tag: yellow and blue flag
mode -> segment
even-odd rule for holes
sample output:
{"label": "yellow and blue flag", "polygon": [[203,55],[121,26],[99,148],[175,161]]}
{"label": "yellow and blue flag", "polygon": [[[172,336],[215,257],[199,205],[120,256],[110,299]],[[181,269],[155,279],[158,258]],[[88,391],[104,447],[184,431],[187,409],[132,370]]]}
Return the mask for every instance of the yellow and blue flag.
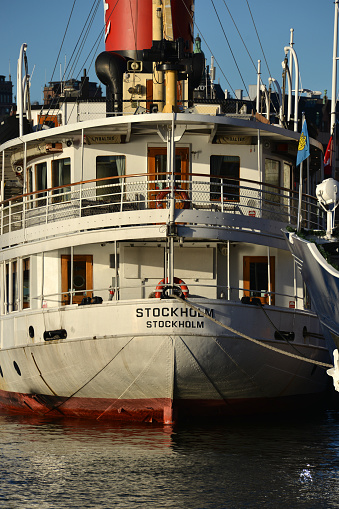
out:
{"label": "yellow and blue flag", "polygon": [[309,157],[310,153],[309,139],[306,121],[305,119],[304,121],[299,141],[298,148],[296,165],[298,166],[300,163]]}

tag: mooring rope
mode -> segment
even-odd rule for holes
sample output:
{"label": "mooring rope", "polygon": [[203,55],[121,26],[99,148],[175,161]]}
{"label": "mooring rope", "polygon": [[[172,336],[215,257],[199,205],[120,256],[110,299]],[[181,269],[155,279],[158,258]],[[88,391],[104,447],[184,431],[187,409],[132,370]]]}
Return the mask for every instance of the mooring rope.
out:
{"label": "mooring rope", "polygon": [[197,312],[202,314],[206,318],[232,333],[233,333],[260,346],[284,355],[306,362],[320,366],[326,368],[332,368],[335,367],[331,364],[325,363],[285,351],[270,345],[264,343],[230,327],[224,324],[218,320],[212,317],[207,314],[202,310],[186,300],[181,298],[174,294],[172,296],[184,305],[189,307]]}

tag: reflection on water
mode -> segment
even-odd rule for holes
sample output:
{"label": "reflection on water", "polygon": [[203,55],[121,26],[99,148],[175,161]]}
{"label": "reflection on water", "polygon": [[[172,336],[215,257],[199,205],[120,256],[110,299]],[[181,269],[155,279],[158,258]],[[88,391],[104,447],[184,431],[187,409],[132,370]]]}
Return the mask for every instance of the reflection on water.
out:
{"label": "reflection on water", "polygon": [[0,415],[1,445],[0,457],[1,465],[0,507],[7,508],[127,508],[226,509],[240,508],[339,508],[339,412],[329,411],[314,418],[281,420],[281,419],[255,421],[248,419],[237,422],[186,425],[177,427],[153,425],[142,426],[86,422],[74,420],[49,421],[45,419]]}

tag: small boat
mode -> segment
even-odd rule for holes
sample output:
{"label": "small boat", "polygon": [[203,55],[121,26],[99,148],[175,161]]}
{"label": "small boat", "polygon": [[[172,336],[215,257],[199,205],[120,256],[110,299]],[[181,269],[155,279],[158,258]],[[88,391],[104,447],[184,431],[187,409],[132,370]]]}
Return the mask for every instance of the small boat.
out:
{"label": "small boat", "polygon": [[[97,75],[107,87],[107,103],[90,104],[60,100],[57,115],[44,109],[33,132],[25,132],[27,94],[20,71],[26,47],[22,47],[18,76],[19,135],[0,145],[2,165],[0,230],[0,408],[5,411],[43,415],[169,423],[185,418],[194,419],[284,411],[311,405],[327,389],[327,377],[322,367],[332,360],[316,315],[305,300],[303,284],[281,231],[286,224],[296,225],[298,200],[294,159],[300,134],[248,110],[245,102],[231,101],[232,111],[224,112],[220,103],[200,97],[199,84],[208,78],[198,38],[193,51],[193,1],[139,1],[143,8],[130,12],[130,1],[120,0],[115,9],[106,1],[106,49],[96,60]],[[322,144],[311,138],[311,153],[318,157]],[[316,204],[309,199],[304,204],[309,213]],[[138,37],[126,37],[137,27]]]}

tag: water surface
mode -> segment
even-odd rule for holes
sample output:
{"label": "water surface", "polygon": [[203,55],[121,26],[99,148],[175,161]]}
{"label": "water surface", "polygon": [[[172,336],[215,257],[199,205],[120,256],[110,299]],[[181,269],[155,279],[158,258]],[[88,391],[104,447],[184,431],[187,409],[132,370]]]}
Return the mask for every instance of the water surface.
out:
{"label": "water surface", "polygon": [[188,424],[175,427],[154,425],[121,425],[75,420],[50,421],[45,418],[28,418],[0,414],[1,445],[0,460],[1,464],[0,507],[7,508],[41,509],[76,508],[174,508],[178,509],[307,508],[339,508],[339,411],[327,411],[311,417],[300,418],[281,418],[254,420],[249,418],[226,423]]}

